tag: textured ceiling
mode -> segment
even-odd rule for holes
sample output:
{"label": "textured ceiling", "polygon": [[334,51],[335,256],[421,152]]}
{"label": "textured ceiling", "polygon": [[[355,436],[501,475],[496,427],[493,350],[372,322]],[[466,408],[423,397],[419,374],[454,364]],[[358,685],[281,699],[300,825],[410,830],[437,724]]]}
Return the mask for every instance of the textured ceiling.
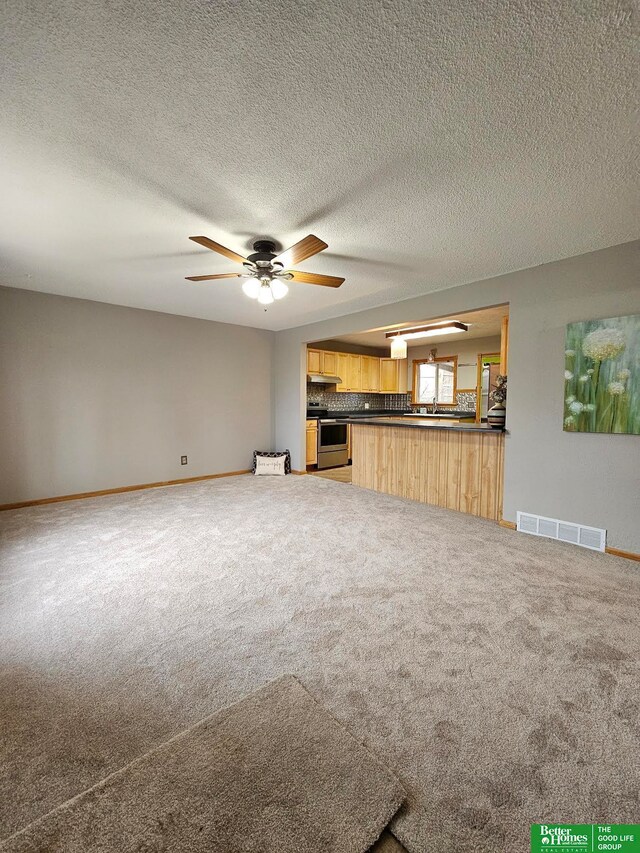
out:
{"label": "textured ceiling", "polygon": [[439,323],[449,320],[455,320],[468,324],[469,328],[466,333],[458,333],[454,335],[439,335],[427,338],[407,340],[407,347],[423,347],[454,340],[459,341],[497,336],[501,335],[502,318],[509,315],[509,305],[502,305],[475,311],[459,313],[453,316],[422,319],[409,321],[400,326],[396,325],[347,335],[342,335],[331,340],[363,346],[376,347],[388,349],[391,343],[385,334],[389,331]]}
{"label": "textured ceiling", "polygon": [[[330,317],[638,238],[636,126],[634,120],[637,12],[628,0],[513,0],[446,0],[359,0],[252,2],[247,0],[106,2],[93,0],[13,0],[0,10],[0,62],[2,69],[0,283],[223,321],[279,329]],[[236,280],[197,284],[184,282],[184,275],[234,271],[234,264],[187,241],[190,234],[205,234],[241,252],[254,235],[271,235],[287,246],[311,231],[330,243],[328,251],[299,265],[302,269],[347,277],[340,291],[300,284],[267,311],[243,296]]]}

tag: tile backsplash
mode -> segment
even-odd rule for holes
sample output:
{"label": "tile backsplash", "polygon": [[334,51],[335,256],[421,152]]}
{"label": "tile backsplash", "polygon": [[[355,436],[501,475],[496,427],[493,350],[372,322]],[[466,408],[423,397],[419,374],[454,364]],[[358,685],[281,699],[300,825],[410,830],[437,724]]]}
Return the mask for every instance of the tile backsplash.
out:
{"label": "tile backsplash", "polygon": [[[412,411],[410,394],[353,393],[337,392],[331,390],[331,386],[313,383],[309,383],[307,387],[307,402],[313,402],[330,411],[352,411],[365,410],[365,404],[369,403],[369,408],[376,410],[399,411]],[[475,411],[476,401],[476,393],[472,392],[458,392],[456,408],[461,411]]]}
{"label": "tile backsplash", "polygon": [[377,410],[404,411],[410,410],[410,394],[355,393],[339,392],[331,391],[329,386],[314,384],[307,384],[307,402],[318,402],[321,408],[325,408],[331,411],[352,411],[365,410],[365,404],[369,403],[369,408]]}
{"label": "tile backsplash", "polygon": [[466,392],[459,392],[456,398],[458,411],[470,411],[475,412],[476,406],[476,391]]}

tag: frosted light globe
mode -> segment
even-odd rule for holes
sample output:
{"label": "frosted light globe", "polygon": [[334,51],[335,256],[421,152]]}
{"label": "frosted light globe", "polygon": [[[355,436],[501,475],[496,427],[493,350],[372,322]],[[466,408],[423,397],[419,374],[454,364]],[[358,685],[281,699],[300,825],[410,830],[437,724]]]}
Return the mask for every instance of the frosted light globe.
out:
{"label": "frosted light globe", "polygon": [[287,285],[282,281],[276,278],[271,282],[271,291],[273,296],[276,300],[281,299],[287,295],[289,289]]}
{"label": "frosted light globe", "polygon": [[267,283],[263,283],[260,287],[258,297],[258,302],[261,304],[266,305],[270,304],[274,302],[274,297],[271,290],[271,286]]}
{"label": "frosted light globe", "polygon": [[261,285],[259,281],[255,278],[250,278],[242,284],[242,288],[243,292],[249,297],[253,299],[257,299],[259,295],[261,289]]}

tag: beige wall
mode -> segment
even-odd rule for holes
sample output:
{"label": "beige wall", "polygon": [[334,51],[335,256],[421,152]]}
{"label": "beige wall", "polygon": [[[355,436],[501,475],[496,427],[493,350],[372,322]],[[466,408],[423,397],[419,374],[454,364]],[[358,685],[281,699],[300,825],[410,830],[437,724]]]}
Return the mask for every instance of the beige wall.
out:
{"label": "beige wall", "polygon": [[472,339],[465,342],[457,341],[454,337],[448,342],[408,348],[408,389],[412,390],[413,374],[413,362],[429,358],[431,348],[435,346],[438,350],[437,357],[458,356],[458,363],[457,386],[459,390],[475,390],[477,382],[477,357],[479,353],[487,353],[500,352],[500,335],[496,337],[489,337]]}
{"label": "beige wall", "polygon": [[[15,289],[0,288],[0,504],[250,468],[254,448],[272,448],[272,332]],[[188,455],[188,466],[179,465],[182,454]]]}
{"label": "beige wall", "polygon": [[276,444],[292,448],[294,467],[301,467],[304,457],[304,344],[311,340],[320,340],[403,322],[416,317],[428,319],[506,303],[510,306],[509,386],[505,464],[504,518],[514,521],[517,509],[608,529],[608,545],[640,553],[640,519],[638,509],[640,482],[640,440],[639,436],[565,433],[563,429],[564,357],[565,325],[572,321],[640,313],[640,242],[633,242],[353,314],[277,333],[275,361]]}

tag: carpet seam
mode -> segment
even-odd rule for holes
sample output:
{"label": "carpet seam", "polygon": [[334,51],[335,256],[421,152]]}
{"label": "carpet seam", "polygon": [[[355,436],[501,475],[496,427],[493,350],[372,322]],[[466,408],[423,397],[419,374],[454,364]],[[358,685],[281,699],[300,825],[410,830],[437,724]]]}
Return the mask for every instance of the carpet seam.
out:
{"label": "carpet seam", "polygon": [[0,852],[8,844],[42,823],[55,813],[69,807],[92,792],[105,787],[112,780],[126,773],[152,755],[203,727],[213,718],[226,711],[231,711],[235,707],[242,704],[249,699],[277,685],[295,682],[318,707],[349,737],[385,772],[389,774],[396,784],[397,789],[394,795],[394,805],[389,815],[375,836],[370,842],[363,853],[376,843],[405,800],[407,795],[399,777],[381,762],[378,756],[352,734],[340,720],[311,694],[302,682],[294,674],[286,673],[275,679],[268,682],[261,687],[236,701],[215,711],[153,747],[141,755],[99,780],[93,785],[81,791],[72,797],[64,801],[10,835],[0,840]]}
{"label": "carpet seam", "polygon": [[272,685],[296,678],[288,673],[276,679],[266,683],[255,691],[234,702],[215,711],[188,727],[180,731],[168,739],[157,744],[147,751],[80,792],[68,799],[63,801],[56,806],[10,835],[0,841],[0,851],[8,843],[37,825],[59,810],[69,806],[91,792],[105,786],[109,781],[141,763],[148,757],[162,748],[175,742],[207,723],[211,718],[244,702],[250,697],[262,692]]}
{"label": "carpet seam", "polygon": [[318,704],[321,709],[361,748],[366,752],[369,756],[381,769],[390,774],[396,783],[398,788],[396,799],[399,799],[377,834],[371,841],[366,849],[369,850],[378,840],[406,799],[407,793],[401,781],[395,772],[383,764],[377,754],[371,751],[367,745],[359,740],[335,715],[322,704],[318,702],[306,687],[294,674],[289,677],[297,682],[300,687],[304,690],[314,703]]}

